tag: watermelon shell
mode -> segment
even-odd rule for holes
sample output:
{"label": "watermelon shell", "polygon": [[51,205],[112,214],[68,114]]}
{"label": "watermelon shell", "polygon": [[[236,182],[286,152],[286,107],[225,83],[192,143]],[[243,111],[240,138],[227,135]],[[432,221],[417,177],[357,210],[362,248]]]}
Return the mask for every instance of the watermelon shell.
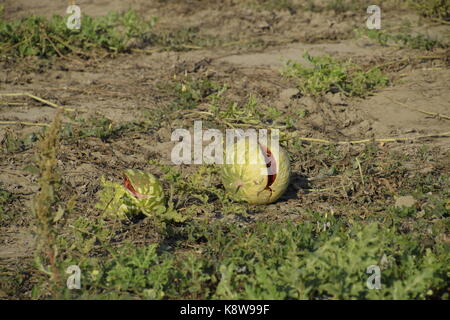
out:
{"label": "watermelon shell", "polygon": [[[225,188],[233,198],[238,201],[245,201],[251,204],[266,204],[274,202],[285,192],[288,186],[291,172],[289,157],[286,151],[280,145],[277,151],[268,148],[258,143],[253,145],[249,144],[249,138],[247,137],[236,142],[233,147],[226,151],[225,163],[222,170],[222,181]],[[271,168],[268,168],[267,162],[274,164]]]}

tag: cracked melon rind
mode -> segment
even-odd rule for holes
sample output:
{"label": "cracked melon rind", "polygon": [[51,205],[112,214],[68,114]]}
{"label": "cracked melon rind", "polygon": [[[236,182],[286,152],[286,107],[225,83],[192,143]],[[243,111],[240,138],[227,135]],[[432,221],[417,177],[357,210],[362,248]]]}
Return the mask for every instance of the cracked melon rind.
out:
{"label": "cracked melon rind", "polygon": [[[226,150],[226,155],[225,159],[234,159],[233,164],[224,163],[222,171],[222,181],[225,188],[231,195],[234,200],[241,201],[245,201],[251,204],[267,204],[278,200],[288,187],[291,171],[289,158],[287,153],[280,145],[276,154],[270,150],[266,153],[267,147],[259,145],[257,148],[250,148],[248,143],[249,139],[245,138],[238,141],[231,150]],[[268,152],[272,160],[275,160],[276,174],[271,176],[267,167],[265,159]]]}

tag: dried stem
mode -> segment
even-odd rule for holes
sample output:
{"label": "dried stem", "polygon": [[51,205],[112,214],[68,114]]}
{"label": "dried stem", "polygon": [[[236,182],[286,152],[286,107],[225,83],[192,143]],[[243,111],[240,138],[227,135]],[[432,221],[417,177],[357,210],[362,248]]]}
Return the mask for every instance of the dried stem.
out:
{"label": "dried stem", "polygon": [[57,263],[56,228],[54,219],[56,212],[54,208],[56,200],[56,187],[59,181],[59,176],[56,172],[57,168],[57,157],[59,140],[59,136],[61,125],[61,115],[62,111],[58,111],[53,122],[46,132],[44,137],[38,142],[38,161],[37,163],[40,173],[38,180],[40,189],[34,198],[32,207],[35,218],[37,238],[37,260],[41,262],[40,269],[47,270],[46,266],[41,264],[44,263],[49,265],[48,271],[50,275],[52,284],[51,286],[53,293],[61,279]]}

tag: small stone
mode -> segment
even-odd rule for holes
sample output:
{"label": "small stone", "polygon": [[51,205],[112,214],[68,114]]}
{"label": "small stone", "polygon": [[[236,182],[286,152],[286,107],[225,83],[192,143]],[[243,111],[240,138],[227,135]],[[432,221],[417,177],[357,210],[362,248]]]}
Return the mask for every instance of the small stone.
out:
{"label": "small stone", "polygon": [[407,196],[401,196],[397,198],[395,203],[395,207],[400,207],[398,208],[405,207],[411,207],[415,205],[416,203],[417,202],[415,198],[409,195]]}

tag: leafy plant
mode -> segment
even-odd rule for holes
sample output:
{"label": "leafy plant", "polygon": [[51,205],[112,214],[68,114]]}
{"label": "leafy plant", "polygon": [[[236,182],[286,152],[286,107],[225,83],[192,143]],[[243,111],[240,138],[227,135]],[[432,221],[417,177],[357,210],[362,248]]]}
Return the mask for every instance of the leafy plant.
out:
{"label": "leafy plant", "polygon": [[65,17],[56,15],[49,19],[33,16],[11,21],[0,20],[0,54],[21,58],[27,56],[34,55],[42,57],[59,56],[71,53],[86,55],[93,50],[105,50],[112,53],[124,52],[128,50],[132,41],[145,42],[148,35],[156,20],[149,22],[144,21],[134,10],[123,13],[111,12],[104,17],[94,18],[84,15],[82,17],[80,30],[72,30],[67,27]]}
{"label": "leafy plant", "polygon": [[[156,244],[138,247],[128,244],[110,252],[112,256],[102,264],[93,258],[84,259],[83,265],[86,287],[80,297],[94,297],[103,293],[103,297],[157,299],[169,298],[228,299],[423,299],[442,291],[446,286],[445,276],[449,269],[444,246],[428,248],[421,245],[408,234],[402,234],[392,228],[382,227],[375,222],[364,225],[355,224],[348,226],[338,219],[330,217],[323,220],[323,215],[313,213],[318,219],[297,224],[287,223],[259,222],[252,226],[244,226],[221,222],[195,222],[171,229],[174,237],[183,236],[185,240],[172,243],[182,251],[161,251]],[[377,265],[381,270],[381,288],[373,291],[366,286],[370,275],[366,273],[367,267]],[[202,255],[191,252],[184,252],[184,246],[194,246],[201,249]],[[323,222],[330,227],[322,228]]]}
{"label": "leafy plant", "polygon": [[403,47],[408,47],[414,49],[428,50],[432,50],[435,48],[444,48],[448,46],[438,39],[434,39],[426,35],[420,34],[416,35],[406,34],[391,34],[378,30],[368,30],[364,29],[357,32],[368,37],[369,39],[377,41],[380,45],[387,46],[391,43],[399,43]]}
{"label": "leafy plant", "polygon": [[439,19],[446,20],[450,19],[450,3],[446,0],[408,0],[408,4],[412,7],[416,9],[420,14],[426,17]]}
{"label": "leafy plant", "polygon": [[322,2],[320,2],[313,0],[302,1],[305,2],[302,6],[303,10],[307,11],[316,12],[320,12],[328,10],[333,10],[336,14],[344,13],[350,11],[357,11],[361,10],[366,9],[369,4],[365,1],[359,0],[333,0]]}
{"label": "leafy plant", "polygon": [[328,1],[326,8],[330,10],[334,10],[337,13],[341,13],[349,11],[357,11],[367,7],[367,2],[359,0],[331,0],[333,1]]}
{"label": "leafy plant", "polygon": [[329,92],[342,92],[349,96],[358,96],[363,97],[376,89],[388,84],[388,78],[377,68],[366,71],[348,61],[344,62],[340,62],[328,56],[320,57],[314,57],[306,52],[303,56],[313,67],[306,67],[299,63],[292,61],[288,61],[282,73],[286,76],[295,79],[302,94],[316,96]]}
{"label": "leafy plant", "polygon": [[24,136],[20,136],[13,132],[7,131],[1,143],[6,153],[10,153],[21,152],[30,149],[33,145],[38,139],[38,135],[35,133],[31,133]]}
{"label": "leafy plant", "polygon": [[181,81],[178,81],[173,84],[172,89],[174,92],[175,98],[173,104],[176,109],[191,109],[193,108],[202,102],[207,100],[208,98],[216,93],[220,90],[220,86],[216,83],[207,79],[203,79],[195,80],[188,77],[184,77]]}
{"label": "leafy plant", "polygon": [[194,49],[198,49],[204,47],[209,47],[216,46],[222,44],[224,40],[212,35],[207,35],[201,34],[201,29],[197,27],[184,27],[177,29],[173,30],[159,33],[160,34],[152,34],[150,38],[151,42],[160,46],[165,50],[170,51],[186,51]]}
{"label": "leafy plant", "polygon": [[245,206],[241,204],[232,201],[220,184],[219,168],[215,166],[209,166],[203,165],[199,167],[197,171],[185,176],[175,167],[161,164],[156,161],[150,161],[151,164],[159,166],[164,171],[164,180],[170,184],[170,190],[171,198],[174,204],[174,208],[181,210],[186,217],[195,217],[199,212],[213,211],[220,208],[223,214],[239,214],[246,215],[247,211]]}
{"label": "leafy plant", "polygon": [[109,141],[110,139],[115,138],[127,131],[134,130],[140,127],[141,123],[130,122],[126,122],[118,124],[109,119],[102,116],[93,116],[95,117],[83,118],[73,118],[74,122],[72,123],[65,123],[62,128],[62,136],[66,139],[70,140],[83,138],[94,137],[98,138],[105,142]]}
{"label": "leafy plant", "polygon": [[0,188],[0,216],[3,216],[6,212],[4,206],[10,202],[13,199],[13,195],[5,190],[1,190]]}
{"label": "leafy plant", "polygon": [[300,5],[296,4],[291,0],[257,0],[249,2],[249,5],[258,9],[269,10],[287,10],[291,12],[291,13],[295,13],[299,6]]}

